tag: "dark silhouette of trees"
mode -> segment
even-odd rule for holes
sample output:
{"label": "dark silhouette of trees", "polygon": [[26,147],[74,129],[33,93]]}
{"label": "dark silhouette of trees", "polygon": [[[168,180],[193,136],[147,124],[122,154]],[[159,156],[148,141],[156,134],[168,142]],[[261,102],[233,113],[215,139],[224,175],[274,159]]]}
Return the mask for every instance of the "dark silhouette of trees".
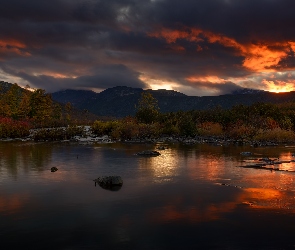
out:
{"label": "dark silhouette of trees", "polygon": [[144,92],[141,94],[141,98],[140,98],[138,103],[136,115],[135,115],[137,120],[144,123],[148,124],[153,123],[157,121],[159,117],[159,109],[157,99],[153,97],[151,93]]}

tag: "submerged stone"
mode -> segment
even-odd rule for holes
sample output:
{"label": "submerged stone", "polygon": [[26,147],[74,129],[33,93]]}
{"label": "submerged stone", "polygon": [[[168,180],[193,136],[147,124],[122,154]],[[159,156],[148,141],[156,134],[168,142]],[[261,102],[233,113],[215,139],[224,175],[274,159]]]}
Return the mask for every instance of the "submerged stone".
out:
{"label": "submerged stone", "polygon": [[252,152],[241,152],[240,154],[245,156],[249,156],[252,155]]}
{"label": "submerged stone", "polygon": [[119,176],[102,176],[95,179],[94,180],[96,186],[96,183],[103,188],[108,189],[114,191],[118,190],[122,187],[123,183],[123,181],[121,177]]}
{"label": "submerged stone", "polygon": [[56,167],[52,167],[51,170],[51,172],[55,172],[59,169]]}
{"label": "submerged stone", "polygon": [[158,151],[148,150],[144,151],[142,151],[137,153],[136,155],[141,156],[157,156],[161,155]]}

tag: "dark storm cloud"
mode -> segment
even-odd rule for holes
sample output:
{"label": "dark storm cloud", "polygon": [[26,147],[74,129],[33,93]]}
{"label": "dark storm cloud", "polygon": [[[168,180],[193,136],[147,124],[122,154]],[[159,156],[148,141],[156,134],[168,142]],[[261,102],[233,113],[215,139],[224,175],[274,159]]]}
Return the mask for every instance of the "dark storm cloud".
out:
{"label": "dark storm cloud", "polygon": [[215,94],[213,95],[221,95],[231,93],[238,90],[242,89],[242,87],[236,84],[231,82],[214,83],[207,81],[209,82],[203,81],[205,82],[195,82],[193,83],[194,87],[199,89],[203,91],[202,92],[206,93],[206,92],[210,93],[211,92]]}
{"label": "dark storm cloud", "polygon": [[[171,82],[190,87],[210,90],[221,93],[234,89],[239,84],[228,78],[245,78],[264,70],[292,70],[295,66],[294,52],[295,48],[295,33],[293,25],[295,21],[294,9],[295,1],[291,0],[169,0],[55,0],[46,2],[38,0],[12,0],[8,1],[0,0],[0,69],[7,74],[18,77],[36,87],[40,87],[50,91],[65,88],[104,88],[120,85],[139,87],[148,87],[140,79],[141,75],[147,75],[151,78]],[[198,81],[197,77],[211,76],[219,76],[221,82]],[[260,76],[257,83],[258,88],[264,78]],[[196,78],[194,82],[188,81],[192,77]],[[253,76],[249,82],[254,83],[255,80]]]}
{"label": "dark storm cloud", "polygon": [[47,92],[53,92],[62,89],[66,89],[70,87],[74,89],[103,89],[111,87],[120,86],[128,86],[138,88],[145,88],[147,87],[142,81],[138,80],[138,73],[135,72],[127,68],[123,65],[105,65],[97,69],[93,69],[91,74],[84,76],[80,76],[76,78],[56,78],[51,76],[43,75],[36,76],[27,74],[24,72],[19,72],[14,74],[20,77],[31,83],[33,85],[30,87],[41,88],[47,85]]}
{"label": "dark storm cloud", "polygon": [[159,1],[151,8],[149,13],[143,13],[147,21],[149,14],[154,23],[173,28],[182,26],[197,27],[210,30],[214,32],[218,32],[241,39],[245,39],[250,36],[251,39],[262,37],[275,40],[277,34],[282,39],[294,38],[293,26],[295,19],[293,12],[295,5],[294,0],[229,0],[187,0],[183,1],[173,0],[167,1]]}

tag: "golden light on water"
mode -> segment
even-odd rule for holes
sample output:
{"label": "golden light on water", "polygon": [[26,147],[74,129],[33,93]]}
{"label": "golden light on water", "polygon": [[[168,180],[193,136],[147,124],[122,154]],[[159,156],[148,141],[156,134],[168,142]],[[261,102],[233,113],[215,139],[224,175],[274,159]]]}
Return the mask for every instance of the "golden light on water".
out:
{"label": "golden light on water", "polygon": [[156,182],[163,182],[170,181],[174,178],[172,177],[179,175],[178,170],[181,166],[179,164],[179,158],[172,154],[170,150],[164,150],[166,151],[159,156],[158,157],[142,158],[140,162],[140,168],[144,168],[149,169],[154,177]]}

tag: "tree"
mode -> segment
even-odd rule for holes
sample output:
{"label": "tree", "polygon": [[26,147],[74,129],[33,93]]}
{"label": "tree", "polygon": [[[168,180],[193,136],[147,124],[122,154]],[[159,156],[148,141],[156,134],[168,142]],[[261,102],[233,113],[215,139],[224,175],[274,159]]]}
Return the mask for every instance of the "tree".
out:
{"label": "tree", "polygon": [[68,101],[65,105],[65,110],[66,114],[65,114],[67,122],[70,122],[71,118],[71,116],[72,108],[73,108],[71,103],[69,102]]}
{"label": "tree", "polygon": [[52,108],[53,102],[50,94],[45,94],[45,90],[39,89],[37,89],[31,94],[30,99],[30,108],[29,117],[33,118],[41,122],[42,125],[45,121],[47,121],[52,117],[53,107]]}
{"label": "tree", "polygon": [[159,116],[159,110],[158,103],[157,99],[153,97],[151,93],[145,92],[144,92],[141,94],[141,98],[140,98],[138,103],[136,115],[135,115],[137,120],[144,123],[148,123],[147,124],[156,122]]}
{"label": "tree", "polygon": [[6,93],[2,94],[1,99],[1,104],[0,102],[1,107],[1,111],[0,112],[2,116],[7,117],[11,117],[14,119],[18,118],[19,101],[21,93],[21,89],[20,88],[17,84],[13,84],[10,88]]}
{"label": "tree", "polygon": [[27,85],[26,88],[23,92],[21,98],[19,106],[19,117],[25,119],[29,117],[30,109],[31,109],[30,105],[31,91],[29,91]]}

